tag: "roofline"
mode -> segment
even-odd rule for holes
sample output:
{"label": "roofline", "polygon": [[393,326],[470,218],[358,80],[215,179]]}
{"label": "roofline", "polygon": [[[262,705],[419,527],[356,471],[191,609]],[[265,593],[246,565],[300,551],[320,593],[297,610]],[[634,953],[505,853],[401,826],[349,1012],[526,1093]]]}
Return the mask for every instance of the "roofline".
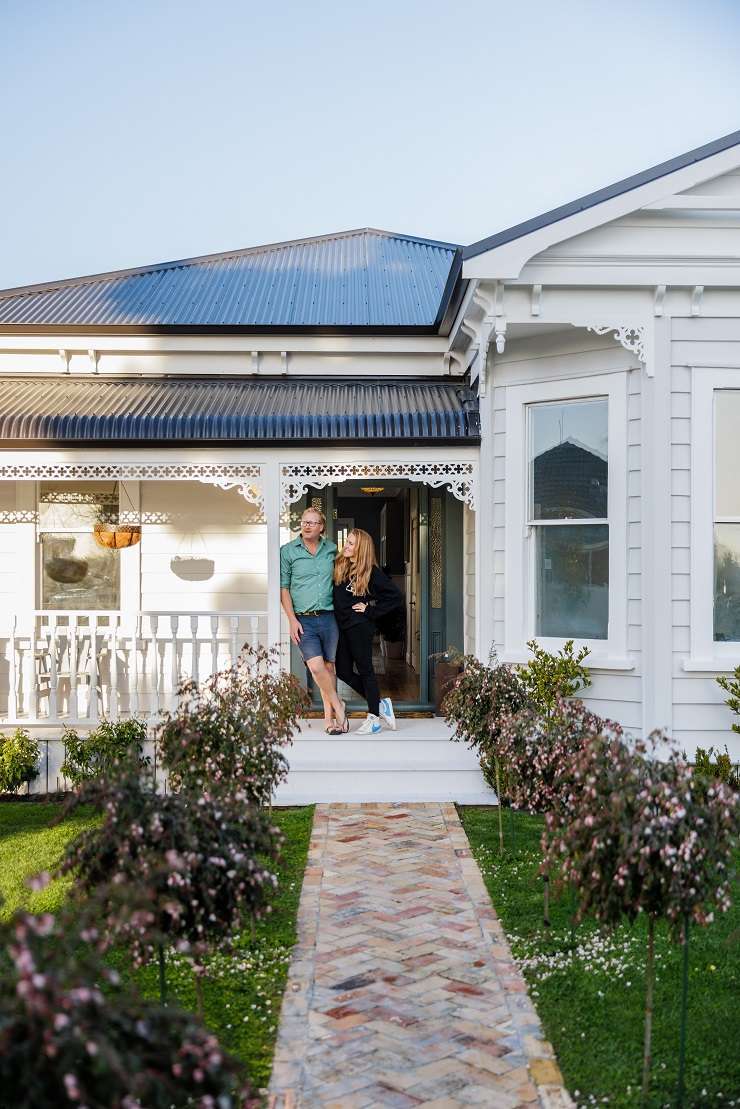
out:
{"label": "roofline", "polygon": [[631,191],[693,164],[706,159],[740,144],[740,129],[718,139],[598,190],[469,245],[463,249],[463,259],[468,260],[493,249]]}
{"label": "roofline", "polygon": [[462,250],[459,245],[370,227],[366,227],[242,248],[142,266],[54,280],[0,290],[0,299],[5,299],[105,280],[120,279],[168,270],[196,264],[241,257],[313,243],[367,234],[410,241],[452,251]]}
{"label": "roofline", "polygon": [[[216,447],[227,447],[237,449],[248,447],[253,450],[264,448],[301,446],[326,446],[326,440],[318,436],[302,438],[219,439],[215,438],[209,440],[180,438],[176,441],[169,439],[147,439],[105,440],[105,445],[119,449],[150,447],[170,447],[185,443],[190,448],[212,449]],[[63,448],[93,448],[102,444],[104,440],[55,439],[26,439],[22,440],[7,438],[3,440],[4,448],[19,450]],[[403,438],[404,447],[478,447],[482,444],[480,432],[462,437],[438,436]],[[392,437],[372,438],[352,437],[353,445],[383,449],[399,445],[398,440]]]}
{"label": "roofline", "polygon": [[206,324],[190,325],[160,325],[44,324],[0,324],[0,335],[36,335],[83,336],[140,335],[145,336],[168,335],[190,335],[194,336],[213,335],[275,335],[352,336],[356,335],[375,336],[438,336],[446,333],[434,322],[429,324],[409,325],[364,325],[360,324],[344,325],[210,325]]}
{"label": "roofline", "polygon": [[225,383],[238,384],[281,384],[286,386],[324,384],[349,384],[353,386],[385,384],[401,387],[407,384],[426,385],[453,385],[471,388],[465,376],[451,374],[437,375],[379,376],[361,378],[348,374],[339,375],[323,374],[310,375],[278,374],[229,374],[225,375],[168,373],[160,374],[128,374],[50,373],[36,374],[13,372],[1,375],[3,381],[13,380],[29,382],[44,381],[68,383],[72,382],[140,384],[147,382],[205,383],[217,386]]}

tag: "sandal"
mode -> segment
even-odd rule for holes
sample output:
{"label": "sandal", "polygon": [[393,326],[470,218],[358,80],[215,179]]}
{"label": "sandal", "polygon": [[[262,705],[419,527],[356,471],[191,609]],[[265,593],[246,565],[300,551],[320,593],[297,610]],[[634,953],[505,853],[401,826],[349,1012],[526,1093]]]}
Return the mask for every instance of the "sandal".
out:
{"label": "sandal", "polygon": [[331,728],[327,728],[327,734],[334,736],[338,736],[349,732],[349,720],[347,710],[346,703],[342,701],[343,717],[341,724],[337,720]]}

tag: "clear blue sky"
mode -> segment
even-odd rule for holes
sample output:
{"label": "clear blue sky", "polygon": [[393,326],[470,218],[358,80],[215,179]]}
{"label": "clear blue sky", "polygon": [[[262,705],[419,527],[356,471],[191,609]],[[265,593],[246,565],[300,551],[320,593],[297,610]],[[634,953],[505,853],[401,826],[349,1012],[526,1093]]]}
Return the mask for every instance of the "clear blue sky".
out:
{"label": "clear blue sky", "polygon": [[735,0],[508,0],[375,0],[371,3],[208,0],[0,0],[0,288],[369,225],[465,244],[740,127],[740,4]]}

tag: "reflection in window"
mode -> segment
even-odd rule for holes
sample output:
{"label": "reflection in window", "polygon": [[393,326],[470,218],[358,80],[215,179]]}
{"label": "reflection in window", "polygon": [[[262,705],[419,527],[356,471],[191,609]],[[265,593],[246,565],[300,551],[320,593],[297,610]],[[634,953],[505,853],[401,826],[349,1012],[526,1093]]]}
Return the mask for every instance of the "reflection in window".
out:
{"label": "reflection in window", "polygon": [[607,525],[587,525],[578,527],[558,526],[537,529],[537,583],[536,592],[537,634],[541,636],[598,639],[608,638],[609,537]]}
{"label": "reflection in window", "polygon": [[740,390],[716,390],[715,397],[715,432],[714,576],[714,640],[722,642],[740,642],[740,437],[737,432],[740,427]]}
{"label": "reflection in window", "polygon": [[609,573],[608,484],[608,399],[593,399],[531,406],[529,416],[529,523],[535,535],[536,635],[561,638],[607,639],[609,611],[608,595]]}
{"label": "reflection in window", "polygon": [[39,508],[39,535],[41,551],[41,608],[72,610],[114,610],[120,608],[120,591],[119,552],[98,545],[93,538],[93,529],[96,522],[116,523],[118,516],[118,487],[116,482],[84,483],[45,482],[40,485]]}

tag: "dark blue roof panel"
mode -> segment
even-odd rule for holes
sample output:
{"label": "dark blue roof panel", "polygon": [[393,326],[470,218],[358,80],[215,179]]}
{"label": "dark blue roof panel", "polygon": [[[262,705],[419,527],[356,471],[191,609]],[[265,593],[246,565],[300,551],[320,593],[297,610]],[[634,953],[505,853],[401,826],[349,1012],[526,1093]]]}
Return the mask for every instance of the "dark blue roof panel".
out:
{"label": "dark blue roof panel", "polygon": [[461,382],[447,379],[377,379],[373,381],[273,378],[102,379],[35,376],[5,378],[0,396],[0,435],[6,444],[104,443],[118,447],[136,443],[192,442],[205,443],[268,443],[335,442],[351,438],[354,442],[479,442],[480,430],[478,404],[475,394]]}
{"label": "dark blue roof panel", "polygon": [[451,244],[368,229],[162,264],[0,292],[0,327],[18,327],[217,328],[437,328],[447,308],[460,267],[460,248]]}

